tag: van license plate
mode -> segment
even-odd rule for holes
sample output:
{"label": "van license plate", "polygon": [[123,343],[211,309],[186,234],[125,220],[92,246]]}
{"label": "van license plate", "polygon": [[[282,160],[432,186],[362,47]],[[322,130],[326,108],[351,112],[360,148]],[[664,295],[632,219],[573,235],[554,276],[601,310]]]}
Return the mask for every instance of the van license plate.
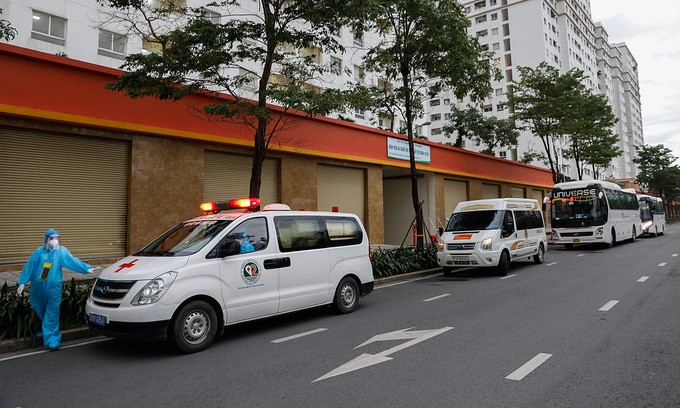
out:
{"label": "van license plate", "polygon": [[90,313],[88,318],[90,323],[101,326],[105,326],[107,322],[107,316],[100,315],[92,313]]}
{"label": "van license plate", "polygon": [[572,241],[574,243],[579,243],[582,241],[578,238],[573,238]]}
{"label": "van license plate", "polygon": [[469,261],[469,258],[466,256],[454,256],[452,258],[454,262],[465,262]]}

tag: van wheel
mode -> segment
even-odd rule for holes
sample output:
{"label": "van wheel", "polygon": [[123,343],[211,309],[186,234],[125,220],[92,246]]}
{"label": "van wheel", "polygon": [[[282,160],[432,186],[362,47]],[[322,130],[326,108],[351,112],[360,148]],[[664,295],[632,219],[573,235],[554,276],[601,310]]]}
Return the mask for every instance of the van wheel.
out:
{"label": "van wheel", "polygon": [[215,337],[217,332],[217,316],[215,311],[211,305],[204,301],[197,300],[189,303],[181,309],[174,319],[171,325],[172,332],[171,339],[178,350],[184,353],[192,353],[204,350],[211,344]]}
{"label": "van wheel", "polygon": [[568,250],[572,250],[574,246],[573,244],[564,244],[565,249]]}
{"label": "van wheel", "polygon": [[508,252],[504,250],[501,254],[498,265],[496,270],[498,275],[501,276],[507,276],[508,274],[509,264],[510,262]]}
{"label": "van wheel", "polygon": [[535,255],[534,255],[533,259],[536,264],[542,264],[544,261],[545,251],[543,243],[542,242],[539,246],[538,253]]}
{"label": "van wheel", "polygon": [[335,292],[334,304],[333,305],[335,310],[339,313],[344,314],[353,312],[358,306],[359,295],[358,284],[352,277],[345,277],[340,282]]}
{"label": "van wheel", "polygon": [[448,277],[452,277],[454,275],[453,268],[449,267],[443,267],[443,272],[444,276]]}
{"label": "van wheel", "polygon": [[666,227],[662,226],[661,232],[658,233],[658,235],[664,235],[665,228]]}

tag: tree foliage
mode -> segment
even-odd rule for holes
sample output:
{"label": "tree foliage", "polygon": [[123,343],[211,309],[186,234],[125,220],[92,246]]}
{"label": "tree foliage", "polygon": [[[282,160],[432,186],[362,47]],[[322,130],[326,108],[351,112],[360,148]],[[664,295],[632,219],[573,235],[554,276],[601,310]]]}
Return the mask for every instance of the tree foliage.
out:
{"label": "tree foliage", "polygon": [[541,140],[555,183],[560,181],[559,166],[564,148],[564,156],[574,158],[577,163],[579,178],[582,177],[583,165],[605,166],[620,153],[614,145],[616,141],[611,132],[611,126],[617,122],[605,99],[592,93],[582,82],[585,77],[583,71],[574,68],[562,74],[555,68],[544,62],[536,68],[518,67],[521,78],[514,86],[509,96],[509,103],[514,107],[513,119],[520,123],[522,129],[529,130]]}
{"label": "tree foliage", "polygon": [[478,108],[471,106],[461,109],[455,106],[451,108],[451,118],[449,123],[443,127],[445,134],[448,136],[455,133],[456,139],[453,145],[456,147],[462,147],[465,139],[487,146],[482,151],[482,153],[494,155],[494,149],[498,147],[503,147],[516,145],[519,136],[519,132],[512,121],[505,119],[500,119],[493,116],[485,117]]}
{"label": "tree foliage", "polygon": [[452,146],[462,148],[465,140],[472,140],[472,137],[480,133],[483,126],[484,117],[478,108],[469,105],[463,109],[453,105],[450,110],[451,114],[449,122],[442,128],[447,137],[455,136],[455,141]]}
{"label": "tree foliage", "polygon": [[[97,0],[101,4],[114,8],[105,24],[124,25],[157,51],[127,56],[123,68],[127,70],[116,82],[108,85],[108,89],[125,92],[128,97],[155,97],[162,100],[176,101],[191,93],[200,92],[214,96],[213,103],[196,109],[208,119],[240,123],[253,130],[254,150],[250,186],[250,197],[259,197],[262,167],[268,148],[282,130],[296,126],[294,120],[273,110],[269,103],[280,105],[285,112],[292,109],[303,111],[310,115],[322,115],[351,106],[365,106],[369,100],[367,90],[360,87],[343,90],[321,86],[320,78],[332,68],[320,62],[320,53],[344,52],[333,33],[345,24],[352,24],[362,10],[362,2],[331,0],[259,0],[258,11],[250,13],[239,8],[236,0],[215,2],[205,6],[228,13],[218,22],[211,21],[207,8],[184,8],[175,0],[152,1],[134,0]],[[230,98],[221,97],[225,92]]]}
{"label": "tree foliage", "polygon": [[410,152],[410,169],[413,207],[416,215],[416,228],[419,246],[423,245],[423,221],[418,194],[414,149],[414,121],[424,112],[423,101],[425,96],[434,96],[447,87],[459,98],[469,95],[473,101],[481,99],[491,92],[490,82],[495,72],[487,55],[483,55],[481,46],[477,40],[469,36],[467,30],[470,24],[459,3],[454,0],[375,0],[370,3],[370,11],[367,15],[368,27],[377,31],[381,36],[381,41],[368,52],[365,63],[367,69],[377,73],[383,78],[394,85],[387,98],[380,98],[376,106],[390,106],[405,119]]}
{"label": "tree foliage", "polygon": [[[10,41],[14,39],[18,32],[17,32],[16,28],[12,27],[8,20],[0,19],[0,40]],[[1,16],[4,10],[0,8],[0,14]]]}
{"label": "tree foliage", "polygon": [[672,156],[672,150],[661,144],[659,145],[643,145],[639,148],[634,162],[638,167],[637,181],[639,185],[654,195],[661,197],[663,201],[669,204],[674,200],[680,198],[680,167],[674,164],[678,157]]}

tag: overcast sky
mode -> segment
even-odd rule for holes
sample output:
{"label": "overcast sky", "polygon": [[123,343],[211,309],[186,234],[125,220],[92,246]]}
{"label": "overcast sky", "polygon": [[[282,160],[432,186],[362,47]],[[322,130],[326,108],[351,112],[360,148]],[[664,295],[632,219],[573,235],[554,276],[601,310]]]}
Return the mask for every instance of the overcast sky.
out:
{"label": "overcast sky", "polygon": [[[663,1],[619,0],[591,0],[592,14],[594,21],[600,21],[608,32],[610,42],[625,42],[638,63],[638,67],[641,95],[644,143],[650,145],[662,144],[671,149],[676,157],[680,157],[680,4],[677,0]],[[675,163],[680,164],[680,159]]]}

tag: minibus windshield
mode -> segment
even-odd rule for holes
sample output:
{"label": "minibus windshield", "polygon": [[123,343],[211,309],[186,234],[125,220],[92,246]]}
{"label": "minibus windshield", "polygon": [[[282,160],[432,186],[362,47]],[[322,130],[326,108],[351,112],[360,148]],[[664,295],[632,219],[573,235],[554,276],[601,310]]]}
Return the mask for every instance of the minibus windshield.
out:
{"label": "minibus windshield", "polygon": [[166,232],[154,241],[135,254],[135,256],[184,256],[193,254],[200,250],[221,232],[228,225],[233,221],[230,220],[199,220],[195,221],[190,221],[179,224]]}
{"label": "minibus windshield", "polygon": [[474,211],[455,213],[452,215],[447,225],[446,231],[450,231],[454,232],[465,231],[494,230],[500,228],[502,219],[503,211],[499,210],[486,210],[482,211]]}

